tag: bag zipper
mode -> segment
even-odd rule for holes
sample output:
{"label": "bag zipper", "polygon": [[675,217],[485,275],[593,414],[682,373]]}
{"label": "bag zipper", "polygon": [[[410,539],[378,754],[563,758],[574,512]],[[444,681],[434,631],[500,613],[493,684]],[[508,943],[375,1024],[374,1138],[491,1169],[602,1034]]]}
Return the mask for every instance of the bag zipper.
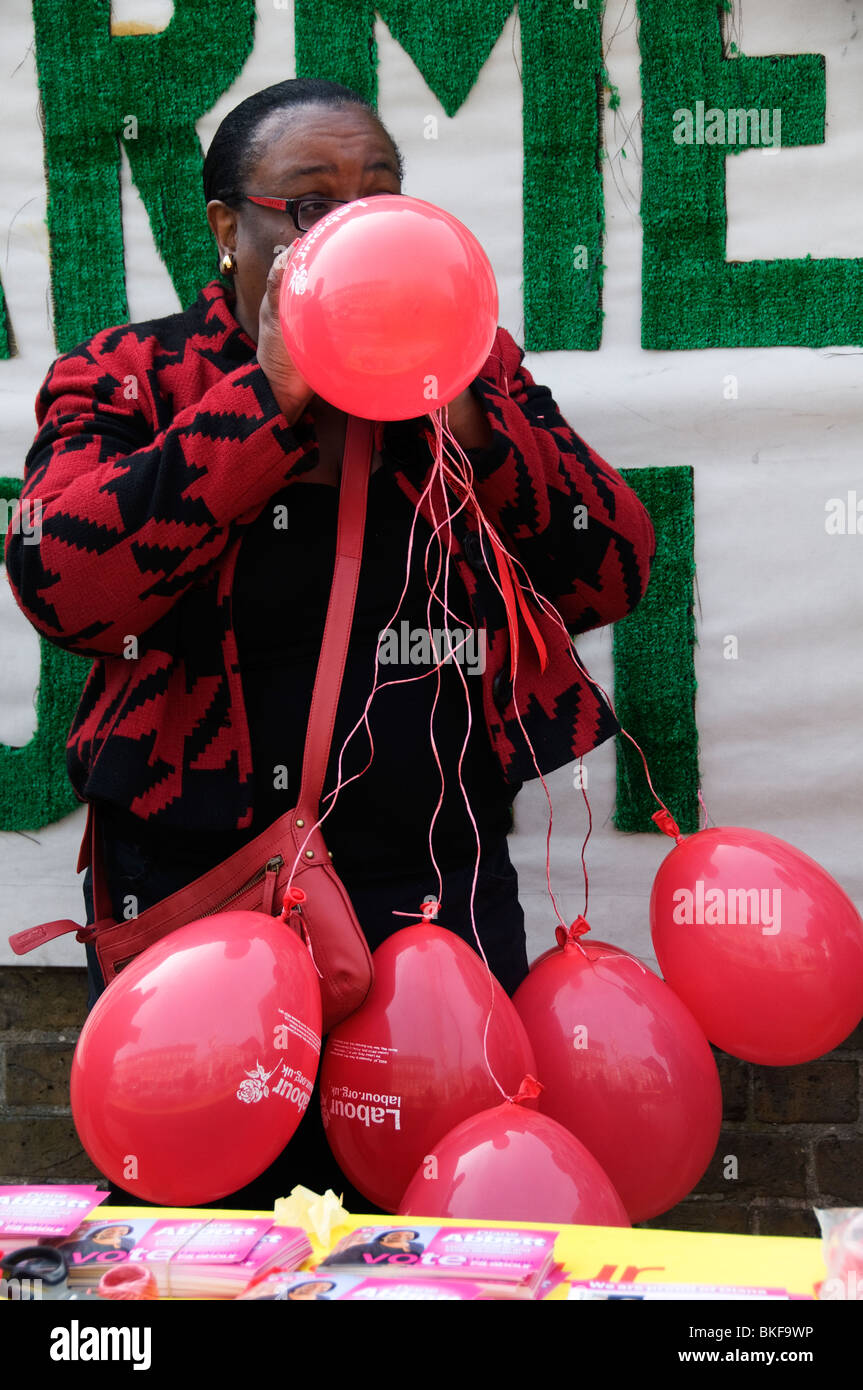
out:
{"label": "bag zipper", "polygon": [[244,884],[221,902],[201,915],[202,918],[221,911],[237,898],[262,879],[268,874],[278,874],[279,869],[284,865],[284,858],[278,854],[268,860],[265,866],[260,869]]}
{"label": "bag zipper", "polygon": [[[274,875],[273,891],[275,888],[279,869],[284,865],[284,858],[280,855],[276,855],[268,860],[265,866],[257,871],[248,881],[220,903],[204,913],[200,914],[201,918],[217,913],[269,874]],[[123,968],[137,958],[141,953],[138,952],[115,963],[113,967],[114,975],[118,974]]]}

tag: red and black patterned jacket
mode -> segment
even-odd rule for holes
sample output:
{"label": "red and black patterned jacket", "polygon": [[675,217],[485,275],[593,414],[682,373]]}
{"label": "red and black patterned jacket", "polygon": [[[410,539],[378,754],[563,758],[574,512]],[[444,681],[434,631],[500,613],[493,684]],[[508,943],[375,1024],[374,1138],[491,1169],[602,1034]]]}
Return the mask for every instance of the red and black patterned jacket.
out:
{"label": "red and black patterned jacket", "polygon": [[[185,313],[109,328],[55,360],[37,397],[38,434],[27,456],[22,498],[41,502],[41,542],[27,545],[13,520],[6,541],[6,570],[20,608],[45,639],[94,660],[68,740],[67,767],[78,797],[115,803],[157,826],[207,830],[243,829],[253,822],[254,783],[231,606],[232,577],[244,531],[271,497],[316,463],[318,446],[309,413],[289,428],[220,283],[214,280]],[[486,516],[525,566],[537,590],[552,600],[573,633],[613,622],[634,609],[645,590],[656,545],[651,521],[632,489],[567,426],[547,388],[536,385],[521,363],[524,353],[502,328],[473,390],[486,410],[494,438],[487,450],[471,451],[476,492]],[[550,656],[542,675],[532,642],[521,640],[516,681],[519,711],[544,773],[599,745],[619,728],[607,704],[576,669],[562,634],[549,618],[535,613]],[[476,626],[487,630],[482,702],[493,747],[510,784],[537,775],[516,716],[509,676],[509,638],[503,602],[486,569],[477,533],[463,514],[455,525],[451,550],[469,597]],[[378,427],[383,457],[407,497],[416,503],[432,463],[433,431],[428,417]],[[588,510],[587,527],[574,530],[574,506]]]}

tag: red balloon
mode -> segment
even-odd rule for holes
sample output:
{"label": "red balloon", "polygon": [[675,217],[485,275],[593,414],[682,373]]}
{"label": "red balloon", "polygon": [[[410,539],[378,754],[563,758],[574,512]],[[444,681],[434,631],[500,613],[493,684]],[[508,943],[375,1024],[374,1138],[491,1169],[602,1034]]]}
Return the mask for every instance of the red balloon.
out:
{"label": "red balloon", "polygon": [[541,957],[517,991],[513,1001],[532,1042],[543,1087],[538,1106],[580,1139],[611,1179],[634,1223],[667,1211],[690,1192],[706,1170],[718,1142],[722,1113],[722,1100],[717,1066],[703,1032],[675,993],[633,956],[604,942],[572,939]]}
{"label": "red balloon", "polygon": [[108,987],[86,1019],[74,1056],[71,1075],[71,1109],[81,1142],[94,1163],[112,1182],[159,1205],[184,1206],[213,1201],[232,1193],[262,1173],[289,1142],[309,1103],[320,1052],[321,1002],[318,978],[306,949],[291,928],[263,913],[237,911],[215,914],[176,930],[134,959]]}
{"label": "red balloon", "polygon": [[402,195],[383,195],[352,202],[326,216],[295,243],[281,286],[279,308],[281,328],[291,360],[318,395],[349,414],[377,420],[398,420],[419,417],[454,399],[473,380],[489,355],[497,330],[498,296],[492,268],[479,242],[457,218],[430,203]]}
{"label": "red balloon", "polygon": [[[365,1197],[385,1210],[392,1211],[420,1161],[452,1126],[501,1098],[484,1057],[483,1037],[492,997],[489,975],[480,957],[455,934],[437,925],[416,925],[399,930],[374,951],[374,983],[364,1005],[329,1034],[321,1063],[321,1105],[328,1142],[343,1172]],[[525,1073],[535,1070],[532,1049],[511,1001],[493,976],[494,1003],[487,1039],[489,1063],[507,1094],[515,1093]]]}
{"label": "red balloon", "polygon": [[786,842],[762,832],[739,827],[707,828],[679,841],[661,864],[653,885],[650,908],[653,940],[661,970],[670,987],[682,998],[713,1043],[730,1054],[762,1065],[791,1065],[812,1061],[834,1048],[852,1032],[863,1014],[863,922],[851,899],[819,864]]}
{"label": "red balloon", "polygon": [[397,1208],[398,1215],[612,1226],[630,1226],[625,1209],[609,1177],[579,1140],[550,1117],[523,1109],[522,1105],[507,1102],[476,1115],[456,1126],[439,1141],[415,1174]]}

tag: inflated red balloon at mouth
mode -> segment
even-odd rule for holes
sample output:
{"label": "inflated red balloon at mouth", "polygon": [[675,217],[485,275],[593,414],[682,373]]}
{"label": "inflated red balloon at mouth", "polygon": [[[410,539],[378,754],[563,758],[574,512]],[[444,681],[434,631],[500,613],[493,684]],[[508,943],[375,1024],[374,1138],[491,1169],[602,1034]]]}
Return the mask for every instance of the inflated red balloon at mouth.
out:
{"label": "inflated red balloon at mouth", "polygon": [[420,417],[453,400],[477,376],[492,347],[497,330],[498,296],[493,270],[480,243],[459,220],[434,204],[394,193],[356,200],[329,214],[295,242],[281,284],[279,310],[281,328],[291,360],[317,394],[346,413],[374,420],[398,420]]}

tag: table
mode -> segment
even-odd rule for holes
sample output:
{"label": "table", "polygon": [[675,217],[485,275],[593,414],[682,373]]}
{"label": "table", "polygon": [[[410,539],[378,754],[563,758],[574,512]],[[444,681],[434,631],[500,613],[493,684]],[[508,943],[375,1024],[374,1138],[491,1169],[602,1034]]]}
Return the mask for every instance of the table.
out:
{"label": "table", "polygon": [[[561,1230],[556,1246],[556,1258],[564,1264],[568,1278],[665,1283],[722,1284],[787,1288],[791,1293],[812,1297],[817,1284],[826,1277],[820,1239],[584,1226],[564,1226],[540,1223],[474,1222],[413,1215],[409,1218],[393,1218],[394,1224],[419,1223],[447,1226],[519,1227]],[[112,1207],[100,1206],[98,1216],[120,1220],[147,1219],[267,1217],[271,1212],[200,1208]],[[347,1222],[333,1229],[331,1244],[323,1248],[311,1234],[314,1254],[306,1264],[312,1265],[331,1249],[335,1241],[360,1226],[385,1224],[387,1219],[379,1215],[352,1214]],[[548,1301],[566,1299],[568,1290],[564,1283],[550,1293]]]}

